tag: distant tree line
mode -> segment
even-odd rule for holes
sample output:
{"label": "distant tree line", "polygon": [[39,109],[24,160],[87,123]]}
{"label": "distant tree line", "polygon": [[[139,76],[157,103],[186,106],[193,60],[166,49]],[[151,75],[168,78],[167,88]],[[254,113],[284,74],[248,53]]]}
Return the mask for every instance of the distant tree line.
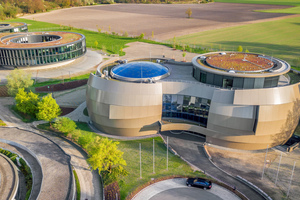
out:
{"label": "distant tree line", "polygon": [[34,13],[43,12],[58,8],[64,8],[74,6],[78,6],[91,5],[95,3],[97,1],[93,0],[0,0],[0,17],[2,20],[6,18],[13,18],[17,17],[18,14],[25,13]]}
{"label": "distant tree line", "polygon": [[188,2],[193,3],[203,3],[212,2],[215,0],[0,0],[0,19],[3,20],[6,18],[15,18],[19,14],[31,13],[30,14],[48,11],[54,9],[60,8],[64,8],[76,6],[80,6],[91,5],[99,3],[102,4],[125,3],[171,3],[175,2],[180,3]]}

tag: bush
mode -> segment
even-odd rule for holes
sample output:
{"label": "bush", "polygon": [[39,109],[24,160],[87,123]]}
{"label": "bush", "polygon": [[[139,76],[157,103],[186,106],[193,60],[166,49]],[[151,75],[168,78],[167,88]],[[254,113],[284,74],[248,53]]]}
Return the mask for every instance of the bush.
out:
{"label": "bush", "polygon": [[80,137],[78,139],[78,144],[84,148],[84,149],[88,149],[87,148],[89,145],[90,144],[93,142],[94,138],[93,134],[91,133],[88,133],[80,135]]}
{"label": "bush", "polygon": [[138,36],[138,39],[144,39],[145,34],[143,33],[142,32],[140,36]]}
{"label": "bush", "polygon": [[243,50],[242,46],[238,46],[237,50],[238,52],[242,52]]}
{"label": "bush", "polygon": [[69,133],[73,132],[76,128],[77,127],[75,122],[69,118],[67,117],[60,117],[56,119],[53,125],[54,128],[59,131],[65,134],[65,136]]}
{"label": "bush", "polygon": [[7,78],[7,82],[8,94],[12,96],[15,96],[18,92],[19,89],[24,88],[25,90],[29,87],[32,86],[34,81],[32,80],[31,79],[31,74],[27,73],[27,75],[24,71],[24,70],[15,69],[5,78]]}
{"label": "bush", "polygon": [[15,97],[16,105],[17,110],[21,112],[32,116],[33,117],[34,117],[38,110],[37,109],[37,105],[40,100],[40,99],[37,94],[35,94],[32,92],[31,91],[28,93],[24,91],[24,88],[22,88],[18,90],[18,92]]}

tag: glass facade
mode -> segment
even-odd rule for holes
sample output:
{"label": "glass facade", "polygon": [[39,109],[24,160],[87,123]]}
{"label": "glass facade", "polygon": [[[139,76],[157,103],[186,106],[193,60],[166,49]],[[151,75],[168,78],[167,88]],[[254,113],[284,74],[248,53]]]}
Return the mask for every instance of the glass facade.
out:
{"label": "glass facade", "polygon": [[211,100],[204,98],[197,97],[184,95],[170,94],[164,94],[163,97],[163,104],[162,117],[169,117],[180,118],[189,120],[194,121],[205,127],[207,126],[207,122],[209,111]]}
{"label": "glass facade", "polygon": [[219,86],[217,87],[232,89],[230,88],[237,89],[249,89],[266,88],[277,87],[278,85],[279,80],[279,76],[269,77],[255,78],[237,77],[221,75],[215,74],[200,70],[199,68],[194,66],[193,71],[193,77],[200,82],[212,85]]}
{"label": "glass facade", "polygon": [[64,61],[74,59],[83,55],[86,51],[85,38],[77,41],[70,44],[66,44],[62,46],[52,47],[47,47],[31,49],[10,49],[6,48],[0,49],[0,65],[9,66],[27,66],[44,65]]}

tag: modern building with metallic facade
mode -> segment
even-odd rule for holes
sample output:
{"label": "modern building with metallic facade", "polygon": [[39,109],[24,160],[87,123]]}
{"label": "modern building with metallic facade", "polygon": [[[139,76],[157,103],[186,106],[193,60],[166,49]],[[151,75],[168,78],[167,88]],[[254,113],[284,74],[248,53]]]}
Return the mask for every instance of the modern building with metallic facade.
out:
{"label": "modern building with metallic facade", "polygon": [[4,33],[0,34],[1,41],[0,44],[0,65],[4,66],[13,67],[21,67],[36,66],[54,64],[60,62],[71,60],[78,58],[86,53],[86,45],[85,36],[81,34],[77,33],[67,32],[32,32],[28,33],[13,33],[15,34]]}
{"label": "modern building with metallic facade", "polygon": [[226,147],[251,150],[260,149],[271,147],[284,143],[291,136],[299,121],[300,105],[299,83],[291,84],[287,74],[291,66],[285,61],[264,55],[230,52],[216,52],[197,56],[189,63],[177,62],[160,58],[159,62],[144,62],[145,58],[129,60],[123,64],[112,61],[108,61],[99,66],[96,74],[91,74],[87,85],[87,107],[91,121],[96,128],[109,134],[125,136],[139,136],[153,134],[163,131],[176,130],[189,131],[200,134],[206,137],[206,142]]}
{"label": "modern building with metallic facade", "polygon": [[27,24],[26,23],[18,22],[4,22],[0,23],[0,33],[8,33],[23,32],[27,32],[28,30]]}

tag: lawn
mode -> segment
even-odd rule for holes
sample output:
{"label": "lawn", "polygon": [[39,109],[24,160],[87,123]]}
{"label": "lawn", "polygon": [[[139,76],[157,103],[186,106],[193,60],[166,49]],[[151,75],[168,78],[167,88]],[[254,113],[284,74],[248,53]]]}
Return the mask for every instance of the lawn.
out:
{"label": "lawn", "polygon": [[281,5],[285,5],[296,6],[300,6],[300,1],[298,0],[215,0],[215,2],[233,3],[239,3],[256,4],[264,4]]}
{"label": "lawn", "polygon": [[298,0],[215,0],[215,2],[233,3],[237,3],[256,4],[265,4],[280,5],[295,6],[295,7],[283,9],[276,9],[262,10],[258,10],[258,12],[278,13],[299,14],[300,14],[300,1]]}
{"label": "lawn", "polygon": [[300,17],[291,18],[273,21],[225,28],[197,33],[176,38],[179,42],[189,44],[196,44],[203,48],[207,48],[214,51],[219,50],[230,50],[228,51],[236,50],[239,45],[243,46],[244,50],[247,49],[251,52],[261,53],[277,57],[285,60],[293,64],[292,61],[300,56],[300,39],[299,35],[300,29]]}
{"label": "lawn", "polygon": [[[121,199],[124,199],[132,192],[138,187],[149,182],[152,178],[156,179],[157,178],[174,175],[179,176],[195,176],[204,177],[205,175],[199,171],[194,172],[189,165],[178,157],[173,154],[169,151],[169,160],[168,171],[167,168],[167,163],[166,159],[167,153],[167,149],[161,137],[155,137],[146,139],[126,141],[118,140],[120,143],[118,146],[119,149],[124,152],[124,158],[126,161],[127,165],[125,168],[129,173],[129,175],[118,181],[120,188]],[[94,137],[98,135],[90,130],[89,126],[85,123],[76,123],[77,127],[81,132],[81,134],[90,134]],[[140,178],[140,169],[139,146],[140,142],[142,149],[142,178]],[[155,173],[153,173],[153,138],[155,141]],[[49,130],[49,123],[37,125],[39,128]]]}
{"label": "lawn", "polygon": [[127,43],[133,42],[139,40],[136,38],[131,38],[114,35],[110,35],[103,33],[98,33],[98,32],[81,29],[72,28],[55,24],[49,23],[19,18],[17,19],[7,20],[7,22],[24,22],[28,24],[28,31],[42,31],[40,32],[49,31],[67,31],[80,33],[86,36],[86,46],[89,48],[96,48],[95,41],[99,42],[98,43],[97,47],[98,49],[102,49],[104,48],[106,52],[114,54],[119,54],[121,49],[121,48],[125,48]]}

